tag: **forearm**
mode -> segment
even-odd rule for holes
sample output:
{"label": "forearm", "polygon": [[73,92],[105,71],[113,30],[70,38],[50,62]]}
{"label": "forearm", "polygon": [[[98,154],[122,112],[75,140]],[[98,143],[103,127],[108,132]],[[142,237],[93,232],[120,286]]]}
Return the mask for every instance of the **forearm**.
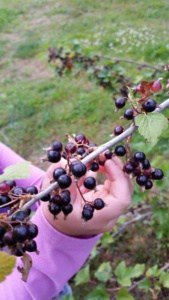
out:
{"label": "forearm", "polygon": [[[40,207],[32,219],[33,223],[37,224],[39,231],[38,237],[36,239],[39,251],[40,251],[39,255],[32,253],[31,254],[33,262],[33,266],[30,272],[27,284],[21,280],[21,275],[15,267],[13,272],[5,281],[0,284],[0,291],[1,299],[5,300],[10,299],[10,300],[37,299],[46,300],[50,299],[61,291],[64,285],[80,268],[84,263],[100,236],[98,236],[86,239],[80,239],[64,235],[57,231],[48,223],[43,214],[41,207]],[[17,260],[17,265],[22,265],[20,259]]]}

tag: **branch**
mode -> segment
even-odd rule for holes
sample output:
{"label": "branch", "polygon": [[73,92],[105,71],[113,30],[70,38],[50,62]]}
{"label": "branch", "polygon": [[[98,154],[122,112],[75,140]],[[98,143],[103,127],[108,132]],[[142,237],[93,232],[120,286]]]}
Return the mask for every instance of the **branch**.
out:
{"label": "branch", "polygon": [[[82,158],[82,163],[87,164],[94,159],[100,154],[108,149],[113,146],[114,146],[123,140],[130,136],[137,130],[137,126],[133,125],[131,125],[131,126],[118,136],[117,137],[113,137],[111,140],[100,146],[98,148],[83,159]],[[44,196],[47,194],[48,194],[53,190],[59,187],[57,182],[54,182],[44,190],[37,194],[23,206],[20,210],[24,210],[30,207]],[[160,104],[158,108],[156,108],[155,112],[160,112],[164,110],[169,107],[169,99],[166,100]]]}
{"label": "branch", "polygon": [[143,220],[152,215],[152,212],[150,211],[144,214],[139,214],[134,218],[131,220],[124,223],[117,231],[118,232],[113,233],[112,236],[113,238],[122,233],[123,233],[126,228],[130,225],[136,222]]}
{"label": "branch", "polygon": [[126,59],[115,57],[111,59],[110,57],[104,56],[98,56],[104,59],[107,59],[115,62],[116,63],[122,62],[136,65],[140,67],[141,68],[149,68],[159,72],[162,72],[164,69],[164,65],[162,65],[158,67],[156,67],[144,62],[138,62],[128,59]]}

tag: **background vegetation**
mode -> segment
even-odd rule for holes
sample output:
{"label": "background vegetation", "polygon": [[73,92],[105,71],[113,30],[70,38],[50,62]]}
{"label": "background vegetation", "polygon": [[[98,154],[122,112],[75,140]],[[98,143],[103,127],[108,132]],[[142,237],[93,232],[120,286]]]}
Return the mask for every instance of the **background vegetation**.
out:
{"label": "background vegetation", "polygon": [[[168,62],[169,48],[168,28],[169,24],[168,16],[169,4],[167,0],[158,1],[132,0],[115,0],[93,1],[74,0],[70,1],[38,0],[31,0],[26,2],[22,0],[0,0],[0,81],[1,85],[0,94],[0,140],[8,145],[26,158],[43,167],[37,158],[43,155],[42,148],[57,138],[64,141],[66,132],[77,133],[77,129],[85,134],[96,143],[101,143],[108,140],[115,125],[119,123],[119,114],[114,112],[113,100],[118,94],[115,81],[113,93],[97,85],[86,72],[77,68],[62,77],[56,76],[53,64],[48,64],[48,48],[62,46],[68,50],[78,45],[85,55],[99,55],[114,58],[130,59],[137,62],[147,62],[153,66],[159,66]],[[133,148],[143,150],[152,159],[152,165],[162,167],[166,176],[164,181],[151,193],[142,193],[137,188],[133,198],[133,204],[136,210],[144,205],[151,206],[154,216],[143,222],[137,222],[130,226],[121,234],[113,238],[111,234],[105,235],[97,251],[95,250],[90,265],[90,280],[87,268],[87,277],[82,273],[82,281],[73,283],[75,299],[115,299],[117,293],[114,290],[113,271],[121,261],[125,261],[127,265],[146,264],[146,269],[157,264],[159,268],[167,262],[169,241],[168,236],[168,187],[169,173],[168,160],[169,156],[168,143],[168,132],[165,132],[160,141],[153,149],[137,136],[134,140]],[[154,71],[148,68],[138,68],[132,64],[121,63],[116,66],[116,70],[136,83],[143,79],[148,79]],[[137,288],[132,290],[133,298],[138,299],[169,299],[167,288],[158,288],[151,282],[147,289],[140,292]],[[96,274],[101,262],[110,263],[105,267],[108,274],[106,282]],[[132,299],[125,295],[126,289],[125,287],[118,299]],[[114,231],[118,230],[119,226],[126,221],[125,216]],[[164,95],[158,95],[159,101],[164,100]],[[166,73],[156,76],[166,78]],[[104,57],[103,62],[107,62]]]}

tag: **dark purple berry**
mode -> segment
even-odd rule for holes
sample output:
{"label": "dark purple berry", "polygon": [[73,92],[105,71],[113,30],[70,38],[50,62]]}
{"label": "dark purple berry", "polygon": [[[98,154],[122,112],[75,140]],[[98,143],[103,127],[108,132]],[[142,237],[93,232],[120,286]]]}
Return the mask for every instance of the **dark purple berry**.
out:
{"label": "dark purple berry", "polygon": [[8,203],[12,200],[11,199],[9,196],[5,195],[0,195],[0,205],[3,205]]}
{"label": "dark purple berry", "polygon": [[45,202],[49,201],[51,197],[50,194],[46,194],[48,195],[45,195],[41,197],[41,201]]}
{"label": "dark purple berry", "polygon": [[82,210],[82,218],[86,221],[90,220],[91,218],[92,220],[93,215],[93,211],[90,209],[86,209],[88,208]]}
{"label": "dark purple berry", "polygon": [[83,207],[83,210],[87,210],[86,209],[93,211],[91,212],[94,212],[94,208],[92,204],[88,203],[85,203]]}
{"label": "dark purple berry", "polygon": [[60,194],[61,199],[61,203],[64,207],[64,205],[68,205],[71,201],[71,196],[69,190],[63,190]]}
{"label": "dark purple berry", "polygon": [[11,221],[24,221],[25,219],[26,218],[30,215],[31,211],[29,208],[27,209],[22,211],[22,210],[19,211],[14,214],[13,214],[11,219],[13,220]]}
{"label": "dark purple berry", "polygon": [[36,252],[37,250],[37,246],[36,241],[32,240],[27,242],[26,241],[25,250],[25,251],[32,252]]}
{"label": "dark purple berry", "polygon": [[157,105],[156,101],[152,99],[148,99],[148,100],[144,102],[142,106],[145,112],[151,112],[155,110],[157,106]]}
{"label": "dark purple berry", "polygon": [[128,120],[132,120],[134,117],[134,110],[130,108],[129,108],[125,110],[124,114],[124,118],[126,118]]}
{"label": "dark purple berry", "polygon": [[19,257],[23,256],[24,252],[23,246],[22,248],[21,246],[16,248],[15,247],[12,251],[12,254],[18,257]]}
{"label": "dark purple berry", "polygon": [[94,189],[96,186],[96,179],[93,177],[87,177],[85,178],[83,183],[86,188],[89,189]]}
{"label": "dark purple berry", "polygon": [[60,195],[52,195],[50,201],[50,202],[60,205],[62,204],[62,199]]}
{"label": "dark purple berry", "polygon": [[71,185],[72,181],[71,177],[65,174],[63,175],[61,175],[58,179],[57,181],[59,186],[61,189],[65,189],[69,187]]}
{"label": "dark purple berry", "polygon": [[99,210],[101,210],[105,205],[104,201],[100,198],[96,198],[94,201],[94,205],[93,203],[94,207],[94,209]]}
{"label": "dark purple berry", "polygon": [[147,159],[145,159],[141,164],[143,169],[146,170],[150,169],[151,165],[150,166],[150,161]]}
{"label": "dark purple berry", "polygon": [[56,168],[53,172],[53,177],[56,182],[60,176],[66,174],[66,172],[64,168],[60,167],[58,168]]}
{"label": "dark purple berry", "polygon": [[33,195],[33,194],[37,194],[38,192],[38,190],[36,186],[30,186],[25,188],[25,192]]}
{"label": "dark purple berry", "polygon": [[34,238],[38,235],[38,228],[36,224],[29,224],[27,225],[28,233],[28,239],[30,240]]}
{"label": "dark purple berry", "polygon": [[79,161],[80,162],[76,162],[70,165],[70,169],[72,173],[75,177],[79,178],[85,175],[87,171],[87,169],[85,165],[81,162]]}
{"label": "dark purple berry", "polygon": [[11,231],[9,231],[5,233],[3,237],[3,242],[6,244],[4,245],[11,246],[15,245],[16,242],[13,236],[13,232]]}
{"label": "dark purple berry", "polygon": [[124,130],[125,129],[121,126],[116,126],[114,129],[114,135],[116,135],[116,136],[121,134]]}
{"label": "dark purple berry", "polygon": [[162,170],[157,168],[157,169],[154,170],[151,174],[152,179],[157,180],[161,180],[164,176],[164,174]]}
{"label": "dark purple berry", "polygon": [[113,154],[110,150],[106,150],[106,153],[105,151],[104,155],[106,159],[111,159]]}
{"label": "dark purple berry", "polygon": [[61,157],[61,153],[58,151],[53,150],[49,150],[47,153],[47,157],[49,162],[55,163],[60,161]]}
{"label": "dark purple berry", "polygon": [[72,154],[76,152],[77,148],[75,144],[72,142],[68,142],[66,146],[65,145],[65,150],[68,154]]}
{"label": "dark purple berry", "polygon": [[62,143],[59,141],[55,141],[52,145],[52,150],[55,150],[61,152],[63,147]]}
{"label": "dark purple berry", "polygon": [[70,203],[64,206],[62,206],[62,212],[65,214],[63,215],[67,215],[70,214],[73,210],[73,205]]}
{"label": "dark purple berry", "polygon": [[119,109],[124,107],[126,103],[126,99],[124,98],[119,98],[115,100],[115,106]]}
{"label": "dark purple berry", "polygon": [[49,206],[48,207],[51,214],[55,216],[59,214],[61,211],[61,206],[55,203],[51,203],[53,202],[49,203]]}
{"label": "dark purple berry", "polygon": [[136,181],[138,185],[143,186],[145,186],[148,180],[148,176],[144,175],[140,175],[136,177]]}
{"label": "dark purple berry", "polygon": [[129,162],[126,163],[123,167],[123,171],[127,173],[128,174],[134,173],[133,172],[135,169],[135,167],[133,163],[129,161]]}
{"label": "dark purple berry", "polygon": [[153,182],[152,181],[148,179],[146,183],[145,188],[147,190],[152,188],[153,186]]}
{"label": "dark purple berry", "polygon": [[90,170],[94,172],[97,172],[99,169],[99,164],[97,162],[93,162],[90,167]]}
{"label": "dark purple berry", "polygon": [[77,144],[86,144],[87,139],[86,138],[83,134],[78,134],[75,136],[75,140]]}
{"label": "dark purple berry", "polygon": [[124,146],[123,145],[119,145],[115,147],[115,151],[114,152],[116,156],[121,156],[121,157],[125,155],[126,154],[126,150]]}
{"label": "dark purple berry", "polygon": [[24,194],[26,192],[25,189],[26,188],[20,187],[15,187],[13,190],[13,194],[17,196]]}
{"label": "dark purple berry", "polygon": [[83,146],[79,146],[81,147],[78,147],[76,152],[77,154],[83,156],[81,155],[85,154],[86,151],[84,147]]}
{"label": "dark purple berry", "polygon": [[134,155],[134,160],[137,162],[143,162],[145,159],[146,158],[144,153],[142,152],[136,152]]}
{"label": "dark purple berry", "polygon": [[29,232],[28,230],[28,226],[27,226],[23,224],[21,225],[16,225],[18,226],[14,227],[13,232],[13,238],[17,241],[15,242],[19,242],[21,243],[25,241],[28,237]]}

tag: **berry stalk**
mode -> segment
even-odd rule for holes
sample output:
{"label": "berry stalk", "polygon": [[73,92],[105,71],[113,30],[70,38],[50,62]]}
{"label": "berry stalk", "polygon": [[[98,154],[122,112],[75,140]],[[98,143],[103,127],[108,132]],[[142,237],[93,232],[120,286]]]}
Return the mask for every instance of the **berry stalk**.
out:
{"label": "berry stalk", "polygon": [[[123,140],[130,136],[137,130],[137,126],[133,125],[131,125],[131,126],[119,135],[114,137],[109,141],[102,145],[101,145],[95,150],[84,158],[81,162],[86,165],[100,154],[108,149],[113,146],[114,146]],[[54,182],[44,190],[35,195],[35,196],[19,209],[21,210],[25,210],[31,206],[43,197],[48,194],[53,190],[59,187],[57,182]],[[154,112],[159,112],[159,113],[168,108],[169,108],[169,99],[167,99],[158,106],[158,108],[156,108]],[[12,216],[11,214],[10,219]]]}

